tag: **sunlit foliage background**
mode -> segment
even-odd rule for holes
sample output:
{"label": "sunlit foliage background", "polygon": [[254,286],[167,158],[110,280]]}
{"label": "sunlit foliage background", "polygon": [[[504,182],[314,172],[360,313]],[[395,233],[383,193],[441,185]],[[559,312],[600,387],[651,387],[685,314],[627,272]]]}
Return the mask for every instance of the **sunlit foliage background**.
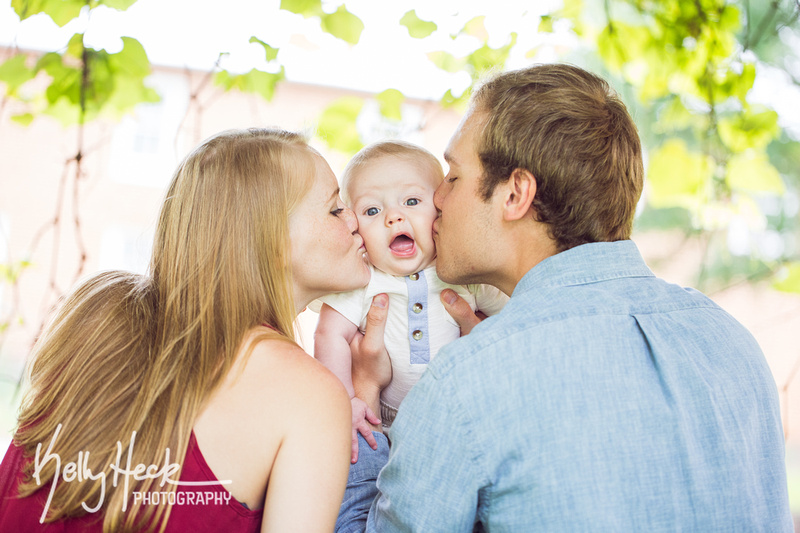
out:
{"label": "sunlit foliage background", "polygon": [[[787,103],[770,88],[800,87],[800,0],[555,0],[548,12],[538,10],[544,2],[515,2],[519,7],[504,10],[516,29],[498,35],[479,8],[465,20],[461,2],[452,2],[452,15],[433,19],[421,8],[408,10],[395,23],[404,28],[406,43],[435,42],[426,59],[442,71],[452,74],[453,84],[440,95],[441,106],[464,109],[472,87],[488,72],[548,60],[570,61],[605,75],[621,93],[639,126],[646,149],[647,184],[636,222],[636,230],[670,229],[700,243],[704,251],[696,270],[694,286],[710,292],[738,283],[762,283],[780,291],[800,294],[800,127],[787,114],[800,108],[800,101]],[[0,60],[0,116],[14,104],[13,121],[25,127],[46,116],[78,131],[78,145],[67,170],[79,176],[87,142],[83,128],[97,119],[117,120],[140,104],[158,101],[160,96],[147,82],[153,69],[144,46],[134,37],[122,36],[123,47],[114,53],[88,46],[85,33],[77,32],[65,47],[34,55],[16,49]],[[269,101],[287,75],[287,60],[271,34],[241,35],[263,54],[263,61],[250,70],[227,68],[226,51],[221,50],[208,81],[220,90],[254,93]],[[368,20],[360,18],[356,1],[280,0],[273,8],[313,22],[320,30],[350,45],[358,45]],[[349,96],[334,102],[318,117],[316,135],[332,149],[351,155],[365,143],[356,124],[367,97]],[[137,0],[11,0],[12,7],[23,21],[37,14],[49,16],[59,27],[99,9],[128,10]],[[400,121],[407,96],[396,87],[386,86],[373,95],[385,119]],[[31,266],[30,258],[15,257],[0,266],[0,282],[13,287]],[[13,306],[0,320],[0,336],[19,322]],[[786,384],[798,374],[796,364]]]}

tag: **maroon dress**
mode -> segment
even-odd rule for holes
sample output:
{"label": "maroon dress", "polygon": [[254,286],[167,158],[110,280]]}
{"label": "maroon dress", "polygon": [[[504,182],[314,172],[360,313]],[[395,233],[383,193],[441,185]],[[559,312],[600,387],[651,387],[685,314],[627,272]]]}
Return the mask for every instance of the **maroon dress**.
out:
{"label": "maroon dress", "polygon": [[[250,510],[233,498],[223,484],[179,485],[171,501],[173,505],[166,531],[174,533],[189,531],[193,533],[228,532],[234,533],[257,532],[261,528],[262,510]],[[102,511],[87,514],[78,518],[72,518],[44,524],[39,523],[51,486],[49,482],[27,498],[17,498],[18,486],[22,477],[23,451],[12,442],[0,466],[0,532],[35,532],[70,533],[75,532],[102,533]],[[181,482],[201,482],[213,483],[219,481],[206,463],[192,432],[180,477]],[[166,505],[161,496],[157,502],[155,493],[151,493],[148,505]],[[106,484],[112,483],[112,475],[107,475]],[[64,458],[62,464],[62,471],[65,463],[75,458]],[[64,484],[63,473],[58,482]],[[122,487],[122,477],[117,486]],[[95,505],[94,501],[86,505]]]}

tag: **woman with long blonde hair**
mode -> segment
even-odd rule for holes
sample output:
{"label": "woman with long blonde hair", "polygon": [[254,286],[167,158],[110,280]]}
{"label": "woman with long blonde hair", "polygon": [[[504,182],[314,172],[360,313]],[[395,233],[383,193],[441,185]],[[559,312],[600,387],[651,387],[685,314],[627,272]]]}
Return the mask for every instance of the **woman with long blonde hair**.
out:
{"label": "woman with long blonde hair", "polygon": [[180,164],[167,193],[158,224],[149,277],[114,271],[100,274],[81,285],[64,302],[35,345],[29,368],[29,379],[13,441],[0,468],[0,531],[175,531],[331,531],[335,522],[349,466],[350,412],[348,397],[339,381],[294,343],[293,321],[313,298],[365,285],[369,274],[354,216],[339,199],[337,182],[326,161],[297,134],[276,130],[252,129],[224,132],[205,141]]}

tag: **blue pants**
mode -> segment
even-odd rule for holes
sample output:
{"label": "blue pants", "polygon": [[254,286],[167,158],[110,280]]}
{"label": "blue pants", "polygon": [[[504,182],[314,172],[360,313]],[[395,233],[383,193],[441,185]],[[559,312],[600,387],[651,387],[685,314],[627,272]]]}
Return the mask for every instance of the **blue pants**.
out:
{"label": "blue pants", "polygon": [[358,461],[350,466],[346,490],[337,520],[335,529],[336,533],[360,533],[365,531],[370,508],[378,492],[376,482],[379,473],[388,460],[389,448],[388,440],[383,433],[373,432],[378,445],[378,450],[373,450],[362,436],[358,435],[359,452]]}

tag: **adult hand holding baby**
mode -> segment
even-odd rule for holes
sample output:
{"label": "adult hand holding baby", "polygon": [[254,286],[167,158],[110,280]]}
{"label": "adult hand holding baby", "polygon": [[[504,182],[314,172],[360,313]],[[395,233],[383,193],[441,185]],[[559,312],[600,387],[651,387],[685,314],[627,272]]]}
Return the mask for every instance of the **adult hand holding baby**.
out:
{"label": "adult hand holding baby", "polygon": [[384,333],[388,309],[388,295],[379,294],[374,297],[368,313],[365,334],[357,333],[350,344],[352,359],[352,380],[356,396],[351,401],[353,412],[353,445],[351,462],[356,463],[358,456],[357,432],[361,434],[373,449],[377,449],[377,443],[371,430],[380,431],[380,419],[374,414],[380,412],[379,401],[381,390],[392,380],[392,366],[384,342]]}
{"label": "adult hand holding baby", "polygon": [[454,291],[450,289],[445,289],[440,293],[440,298],[446,310],[453,318],[460,327],[462,336],[466,335],[487,316],[480,311],[474,312],[468,303]]}

